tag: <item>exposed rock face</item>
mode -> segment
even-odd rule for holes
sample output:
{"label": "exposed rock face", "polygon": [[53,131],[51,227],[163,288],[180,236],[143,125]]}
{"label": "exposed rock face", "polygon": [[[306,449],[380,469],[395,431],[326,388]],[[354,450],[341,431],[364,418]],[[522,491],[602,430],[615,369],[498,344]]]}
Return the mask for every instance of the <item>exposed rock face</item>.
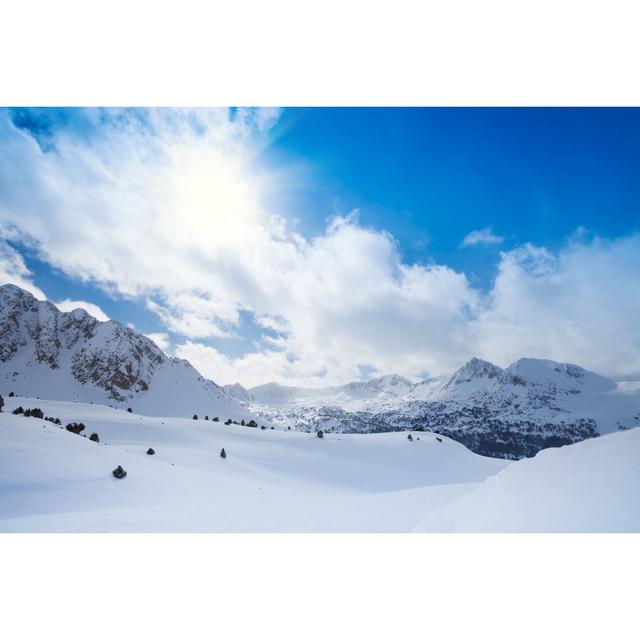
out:
{"label": "exposed rock face", "polygon": [[146,390],[158,366],[169,360],[151,340],[116,322],[100,322],[81,309],[62,314],[51,302],[37,300],[27,292],[13,285],[3,285],[0,289],[0,362],[9,362],[22,350],[27,361],[45,365],[51,369],[68,368],[74,379],[81,384],[89,383],[105,391],[108,399],[121,401],[130,396],[125,392]]}

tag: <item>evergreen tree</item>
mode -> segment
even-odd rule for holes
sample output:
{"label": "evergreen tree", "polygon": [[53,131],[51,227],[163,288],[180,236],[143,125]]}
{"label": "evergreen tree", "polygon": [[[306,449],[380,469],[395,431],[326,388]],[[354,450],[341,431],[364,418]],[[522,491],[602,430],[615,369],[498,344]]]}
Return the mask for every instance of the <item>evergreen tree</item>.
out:
{"label": "evergreen tree", "polygon": [[2,409],[4,405],[4,400],[2,396],[0,394],[0,412],[2,412]]}
{"label": "evergreen tree", "polygon": [[113,476],[118,479],[120,479],[124,478],[127,474],[127,473],[119,464],[117,468],[112,471]]}
{"label": "evergreen tree", "polygon": [[193,420],[198,420],[198,418],[197,414],[194,414],[193,416]]}
{"label": "evergreen tree", "polygon": [[148,454],[146,455],[154,455],[155,453],[154,449],[153,448],[149,448],[146,453]]}
{"label": "evergreen tree", "polygon": [[226,459],[226,453],[224,448],[222,448],[220,453],[220,457],[224,459]]}
{"label": "evergreen tree", "polygon": [[319,438],[323,438],[324,435],[322,430],[318,430],[317,433],[317,437]]}
{"label": "evergreen tree", "polygon": [[91,441],[99,443],[99,437],[97,433],[93,432],[90,436],[89,438]]}
{"label": "evergreen tree", "polygon": [[411,434],[409,434],[407,438],[409,441],[413,441],[413,438]]}

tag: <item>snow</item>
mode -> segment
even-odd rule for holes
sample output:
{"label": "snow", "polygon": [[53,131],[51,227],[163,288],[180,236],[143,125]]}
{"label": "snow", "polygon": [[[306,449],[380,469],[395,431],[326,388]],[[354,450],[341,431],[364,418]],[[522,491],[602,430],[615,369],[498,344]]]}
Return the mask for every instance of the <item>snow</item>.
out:
{"label": "snow", "polygon": [[479,485],[471,492],[443,509],[428,514],[415,529],[421,531],[487,532],[640,532],[640,503],[638,491],[640,484],[640,429],[633,429],[556,449],[544,449],[533,458],[523,460],[506,468]]}
{"label": "snow", "polygon": [[[474,488],[477,483],[507,466],[509,462],[477,456],[456,442],[427,433],[417,433],[411,443],[405,433],[356,435],[328,434],[321,439],[312,434],[228,425],[198,420],[141,416],[103,406],[15,397],[6,399],[5,413],[0,414],[0,531],[392,531],[410,531],[428,510],[441,508]],[[45,414],[60,418],[63,424],[72,421],[85,422],[87,435],[95,431],[101,436],[99,444],[38,419],[7,413],[17,406],[42,408]],[[110,473],[119,464],[128,472],[124,480],[115,480]],[[155,448],[155,456],[145,455],[149,447]],[[223,446],[228,458],[218,456]]]}
{"label": "snow", "polygon": [[[539,453],[535,458],[514,462],[475,455],[457,442],[426,432],[414,432],[412,443],[405,433],[357,434],[326,434],[321,440],[313,434],[282,430],[259,429],[192,419],[144,416],[100,405],[17,397],[5,399],[5,411],[0,414],[0,531],[28,532],[195,531],[250,532],[555,531],[640,531],[640,503],[636,497],[640,479],[640,429],[630,430]],[[8,413],[17,406],[42,408],[46,415],[85,423],[87,436],[94,431],[101,437],[98,444],[43,420]],[[129,474],[122,480],[113,479],[110,471],[121,464]],[[155,448],[155,456],[145,455],[149,447]],[[223,446],[228,458],[219,458]]]}

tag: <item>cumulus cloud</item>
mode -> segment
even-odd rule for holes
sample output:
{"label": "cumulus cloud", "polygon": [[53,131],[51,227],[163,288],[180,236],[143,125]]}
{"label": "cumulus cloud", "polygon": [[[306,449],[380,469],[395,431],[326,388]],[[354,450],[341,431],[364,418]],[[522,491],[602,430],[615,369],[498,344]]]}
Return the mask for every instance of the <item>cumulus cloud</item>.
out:
{"label": "cumulus cloud", "polygon": [[54,302],[54,304],[60,311],[69,312],[78,308],[83,309],[98,320],[104,322],[108,321],[110,319],[107,315],[98,305],[85,301],[76,301],[68,299],[68,298],[58,302]]}
{"label": "cumulus cloud", "polygon": [[[263,192],[277,178],[256,161],[277,113],[251,110],[177,111],[86,111],[82,134],[62,128],[50,131],[45,142],[15,124],[7,112],[0,114],[0,225],[65,274],[145,304],[177,338],[172,349],[220,384],[238,381],[248,386],[269,381],[314,385],[340,383],[359,377],[363,368],[376,373],[397,372],[411,377],[450,371],[475,354],[504,365],[524,354],[573,361],[609,374],[640,373],[640,332],[637,327],[640,296],[639,236],[610,241],[577,236],[557,253],[529,244],[501,254],[498,274],[488,294],[471,285],[464,273],[436,263],[407,264],[391,234],[361,225],[356,214],[334,217],[323,232],[305,239],[282,217],[265,210]],[[221,346],[240,331],[247,316],[265,332],[246,354],[233,357]],[[501,242],[490,227],[467,235],[464,245]],[[12,277],[31,282],[19,255],[3,261]],[[169,337],[161,332],[152,338],[164,349]],[[217,349],[202,341],[217,338]]]}
{"label": "cumulus cloud", "polygon": [[493,233],[492,227],[486,227],[479,230],[475,230],[469,233],[462,241],[462,246],[468,246],[481,245],[485,246],[501,244],[504,240],[504,238]]}
{"label": "cumulus cloud", "polygon": [[616,376],[640,374],[640,235],[632,234],[615,240],[593,239],[574,239],[556,253],[528,244],[502,255],[498,274],[484,310],[473,323],[474,333],[472,344],[476,344],[479,353],[504,365],[524,354],[577,363],[603,373]]}

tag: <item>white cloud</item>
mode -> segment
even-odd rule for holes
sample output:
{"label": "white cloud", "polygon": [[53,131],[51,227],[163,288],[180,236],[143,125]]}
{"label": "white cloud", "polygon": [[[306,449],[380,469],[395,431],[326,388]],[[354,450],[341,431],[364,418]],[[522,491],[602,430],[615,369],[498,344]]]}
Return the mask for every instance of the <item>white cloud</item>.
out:
{"label": "white cloud", "polygon": [[169,353],[171,346],[168,334],[163,332],[159,332],[157,333],[152,333],[146,334],[146,337],[153,341],[160,349],[166,353]]}
{"label": "white cloud", "polygon": [[9,284],[14,284],[29,292],[40,300],[44,300],[46,297],[42,290],[35,285],[32,280],[32,274],[27,267],[21,255],[7,243],[0,239],[0,285]]}
{"label": "white cloud", "polygon": [[98,320],[104,322],[109,320],[109,318],[105,312],[97,305],[86,301],[76,301],[68,299],[53,303],[61,312],[69,312],[78,308],[83,309],[92,316]]}
{"label": "white cloud", "polygon": [[[640,372],[640,290],[640,241],[636,235],[612,243],[578,236],[557,253],[529,245],[501,254],[498,276],[488,294],[472,286],[464,274],[440,264],[405,264],[392,235],[363,227],[355,215],[334,218],[322,233],[307,239],[291,230],[284,219],[265,212],[261,190],[274,178],[254,161],[273,117],[246,110],[234,115],[223,110],[188,112],[149,111],[143,118],[120,112],[99,113],[100,129],[82,137],[66,132],[52,136],[53,150],[45,153],[28,133],[15,128],[7,116],[0,116],[0,222],[54,266],[74,277],[144,302],[170,330],[184,337],[174,350],[219,383],[236,382],[252,385],[272,380],[297,384],[340,383],[359,377],[361,368],[416,377],[426,371],[436,374],[453,369],[475,354],[503,364],[523,355],[563,359],[617,375]],[[197,340],[232,336],[242,325],[243,311],[274,335],[257,340],[251,353],[235,358]],[[468,234],[465,244],[502,241],[488,228]],[[10,270],[15,278],[30,279],[23,263],[13,255]]]}
{"label": "white cloud", "polygon": [[493,233],[492,227],[486,227],[479,230],[475,230],[469,233],[462,241],[462,246],[468,246],[481,245],[486,246],[500,244],[503,242],[504,238]]}
{"label": "white cloud", "polygon": [[577,363],[603,373],[616,376],[638,374],[640,370],[640,235],[633,234],[616,240],[595,239],[591,241],[576,238],[555,254],[543,248],[527,245],[502,255],[499,271],[485,309],[474,322],[474,344],[480,354],[504,365],[524,354]]}

